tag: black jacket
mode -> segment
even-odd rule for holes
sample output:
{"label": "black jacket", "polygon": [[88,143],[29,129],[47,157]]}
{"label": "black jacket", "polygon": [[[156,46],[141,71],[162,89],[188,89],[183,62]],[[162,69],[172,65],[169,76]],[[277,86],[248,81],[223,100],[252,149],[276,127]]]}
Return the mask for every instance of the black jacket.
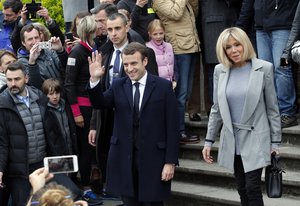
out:
{"label": "black jacket", "polygon": [[146,5],[142,8],[136,5],[136,0],[120,0],[117,4],[117,8],[120,9],[124,9],[128,11],[130,13],[131,17],[131,28],[140,34],[143,38],[146,43],[149,39],[148,32],[148,26],[150,22],[156,18],[156,15],[153,13],[148,14],[148,10],[151,6],[151,0],[149,0],[147,5]]}
{"label": "black jacket", "polygon": [[[21,177],[28,178],[29,173],[28,166],[28,138],[26,129],[22,119],[14,102],[12,98],[9,93],[8,88],[1,93],[0,98],[0,171],[4,173],[4,175],[11,176],[16,176]],[[32,91],[37,94],[40,98],[37,102],[40,107],[42,118],[43,120],[46,112],[46,107],[48,100],[46,96],[42,94],[38,89],[32,88]]]}
{"label": "black jacket", "polygon": [[[241,14],[245,14],[244,19],[251,19],[246,16],[248,15],[251,16],[254,12],[255,29],[258,30],[271,31],[285,29],[290,30],[291,28],[295,13],[299,0],[244,0],[243,4],[250,5],[242,8]],[[243,27],[248,27],[249,22],[245,21],[243,23],[239,21],[239,26]],[[245,8],[248,11],[244,11]]]}
{"label": "black jacket", "polygon": [[[68,121],[63,123],[64,124],[59,126],[60,122],[55,114],[54,108],[48,106],[48,111],[45,116],[45,121],[46,125],[45,129],[47,134],[47,138],[51,140],[52,141],[48,141],[48,149],[49,153],[48,154],[49,156],[66,155],[76,154],[78,153],[77,148],[77,143],[76,128],[74,120],[70,106],[62,100],[60,101],[64,102],[61,105],[61,109],[65,112],[68,119]],[[66,124],[68,124],[70,134],[71,146],[72,151],[69,151],[69,145],[68,144],[63,137],[67,136],[64,133],[68,131],[60,129]]]}

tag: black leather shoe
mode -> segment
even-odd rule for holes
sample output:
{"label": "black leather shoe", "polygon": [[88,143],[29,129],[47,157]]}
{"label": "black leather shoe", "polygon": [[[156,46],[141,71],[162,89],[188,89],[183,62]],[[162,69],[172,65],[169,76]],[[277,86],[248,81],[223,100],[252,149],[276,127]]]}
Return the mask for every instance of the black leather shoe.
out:
{"label": "black leather shoe", "polygon": [[201,118],[199,114],[197,113],[193,113],[189,114],[189,117],[190,121],[201,121]]}
{"label": "black leather shoe", "polygon": [[180,144],[192,144],[199,143],[200,141],[199,137],[196,135],[190,135],[192,136],[185,134],[187,133],[181,133],[180,138]]}

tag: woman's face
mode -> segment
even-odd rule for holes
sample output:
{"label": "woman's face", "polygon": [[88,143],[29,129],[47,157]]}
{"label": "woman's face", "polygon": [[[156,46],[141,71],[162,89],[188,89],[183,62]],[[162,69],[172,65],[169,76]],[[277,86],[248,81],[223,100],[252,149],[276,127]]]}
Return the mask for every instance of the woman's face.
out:
{"label": "woman's face", "polygon": [[227,43],[226,42],[225,50],[228,57],[232,62],[234,67],[236,67],[243,66],[245,63],[245,61],[242,61],[242,59],[244,52],[244,48],[241,44],[241,43],[237,41],[237,40],[230,36]]}
{"label": "woman's face", "polygon": [[164,28],[159,27],[155,28],[152,32],[149,32],[149,36],[151,40],[153,40],[155,44],[160,45],[161,45],[164,40],[164,37],[165,33],[163,29]]}

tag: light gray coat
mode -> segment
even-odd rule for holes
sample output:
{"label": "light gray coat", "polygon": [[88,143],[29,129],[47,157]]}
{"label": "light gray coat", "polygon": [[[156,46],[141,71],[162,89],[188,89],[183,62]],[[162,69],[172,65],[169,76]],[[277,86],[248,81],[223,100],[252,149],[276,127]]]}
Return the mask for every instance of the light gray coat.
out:
{"label": "light gray coat", "polygon": [[271,143],[281,143],[281,125],[280,116],[274,84],[273,69],[273,64],[255,58],[251,60],[252,64],[245,101],[240,124],[237,125],[232,123],[230,112],[225,92],[230,70],[219,63],[215,68],[214,75],[214,103],[211,109],[206,137],[206,141],[214,142],[219,130],[223,124],[220,136],[220,143],[218,157],[218,161],[219,165],[227,168],[233,172],[235,149],[235,138],[233,132],[233,127],[240,129],[238,134],[240,150],[245,172],[247,172],[270,165],[270,159]]}

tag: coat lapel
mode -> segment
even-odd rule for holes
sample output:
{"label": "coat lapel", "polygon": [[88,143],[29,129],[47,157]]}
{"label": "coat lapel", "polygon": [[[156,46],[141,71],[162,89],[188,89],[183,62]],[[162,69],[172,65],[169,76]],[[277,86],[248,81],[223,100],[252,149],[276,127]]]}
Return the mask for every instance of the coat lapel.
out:
{"label": "coat lapel", "polygon": [[152,75],[148,73],[147,79],[146,83],[143,97],[141,107],[140,112],[142,112],[144,107],[150,96],[150,95],[152,92],[154,88],[155,84],[155,79],[151,76]]}
{"label": "coat lapel", "polygon": [[132,83],[130,79],[128,77],[123,86],[123,87],[127,98],[130,105],[131,109],[133,109],[133,98],[132,87]]}
{"label": "coat lapel", "polygon": [[259,101],[261,95],[263,84],[264,73],[258,70],[263,66],[254,59],[252,61],[252,68],[250,74],[247,91],[245,99],[245,102],[241,118],[241,123],[246,123],[253,113]]}
{"label": "coat lapel", "polygon": [[229,108],[226,96],[226,88],[229,76],[230,70],[226,68],[223,67],[221,72],[219,76],[218,91],[218,97],[220,112],[223,120],[223,124],[233,133],[232,122]]}

